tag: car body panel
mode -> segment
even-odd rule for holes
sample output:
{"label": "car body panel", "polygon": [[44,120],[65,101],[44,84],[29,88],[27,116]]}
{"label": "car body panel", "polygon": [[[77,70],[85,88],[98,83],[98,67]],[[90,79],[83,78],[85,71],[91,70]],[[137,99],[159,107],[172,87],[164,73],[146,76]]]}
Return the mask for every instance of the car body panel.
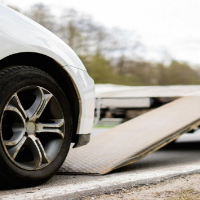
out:
{"label": "car body panel", "polygon": [[13,10],[2,4],[0,4],[0,44],[0,60],[14,54],[26,52],[32,52],[40,54],[45,55],[55,60],[60,66],[64,68],[71,78],[78,94],[81,107],[81,112],[79,118],[79,127],[76,134],[89,134],[93,125],[94,109],[94,82],[89,76],[83,64],[79,58],[69,46],[56,36],[52,33],[43,27],[27,17]]}
{"label": "car body panel", "polygon": [[[0,14],[1,12],[0,19],[0,37],[5,41],[3,46],[0,46],[0,58],[9,53],[13,54],[19,52],[37,52],[49,56],[59,62],[62,66],[66,65],[73,66],[82,70],[86,70],[83,64],[78,57],[70,47],[59,38],[49,31],[37,23],[25,16],[7,7],[0,3]],[[3,54],[2,48],[4,52]]]}

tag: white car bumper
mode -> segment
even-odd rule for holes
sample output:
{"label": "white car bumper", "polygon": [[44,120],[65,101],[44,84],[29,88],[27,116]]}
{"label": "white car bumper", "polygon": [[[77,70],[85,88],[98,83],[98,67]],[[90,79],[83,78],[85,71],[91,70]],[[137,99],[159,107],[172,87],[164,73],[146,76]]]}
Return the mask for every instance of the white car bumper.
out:
{"label": "white car bumper", "polygon": [[[79,123],[77,130],[77,134],[90,134],[93,127],[94,116],[95,102],[95,87],[93,79],[92,79],[86,71],[70,66],[71,68],[75,74],[75,78],[74,76],[73,78],[76,83],[77,89],[78,90],[77,92],[79,95],[79,99],[80,103],[79,104],[80,106]],[[65,66],[65,67],[69,67],[69,66]]]}

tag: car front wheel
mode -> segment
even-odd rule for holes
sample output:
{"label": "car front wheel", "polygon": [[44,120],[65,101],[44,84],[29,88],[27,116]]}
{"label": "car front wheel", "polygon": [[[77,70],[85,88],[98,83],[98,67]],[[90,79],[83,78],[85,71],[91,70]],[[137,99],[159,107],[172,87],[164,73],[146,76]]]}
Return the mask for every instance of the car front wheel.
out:
{"label": "car front wheel", "polygon": [[65,160],[71,143],[72,127],[72,118],[70,109],[67,98],[61,88],[51,76],[45,72],[37,68],[25,66],[14,66],[0,71],[0,112],[1,116],[0,151],[0,180],[2,186],[13,187],[31,186],[40,184],[50,179],[57,171]]}

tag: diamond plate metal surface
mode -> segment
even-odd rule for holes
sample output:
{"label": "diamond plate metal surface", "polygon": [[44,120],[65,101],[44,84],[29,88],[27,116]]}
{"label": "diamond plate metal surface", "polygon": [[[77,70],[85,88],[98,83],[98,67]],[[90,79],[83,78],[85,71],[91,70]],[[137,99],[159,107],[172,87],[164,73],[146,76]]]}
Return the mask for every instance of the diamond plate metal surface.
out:
{"label": "diamond plate metal surface", "polygon": [[58,172],[71,173],[82,173],[105,174],[113,170],[137,161],[172,141],[184,133],[192,129],[200,124],[200,96],[193,96],[191,97],[185,97],[172,102],[124,123],[113,128],[103,133],[92,138],[91,142],[87,145],[76,149],[71,149],[64,163]]}

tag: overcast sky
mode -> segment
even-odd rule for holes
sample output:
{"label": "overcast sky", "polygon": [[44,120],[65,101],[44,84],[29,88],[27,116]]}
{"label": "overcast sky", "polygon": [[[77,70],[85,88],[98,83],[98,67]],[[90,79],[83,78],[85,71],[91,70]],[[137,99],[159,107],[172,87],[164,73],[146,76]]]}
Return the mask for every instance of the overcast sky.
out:
{"label": "overcast sky", "polygon": [[109,27],[118,27],[124,29],[132,30],[139,36],[141,41],[146,47],[147,51],[145,55],[145,59],[156,60],[161,60],[165,59],[165,56],[182,61],[186,61],[195,64],[200,64],[200,0],[2,0],[1,2],[8,4],[15,5],[23,10],[25,10],[33,4],[41,2],[49,6],[56,15],[62,12],[63,8],[74,8],[89,14],[93,16],[95,20]]}

